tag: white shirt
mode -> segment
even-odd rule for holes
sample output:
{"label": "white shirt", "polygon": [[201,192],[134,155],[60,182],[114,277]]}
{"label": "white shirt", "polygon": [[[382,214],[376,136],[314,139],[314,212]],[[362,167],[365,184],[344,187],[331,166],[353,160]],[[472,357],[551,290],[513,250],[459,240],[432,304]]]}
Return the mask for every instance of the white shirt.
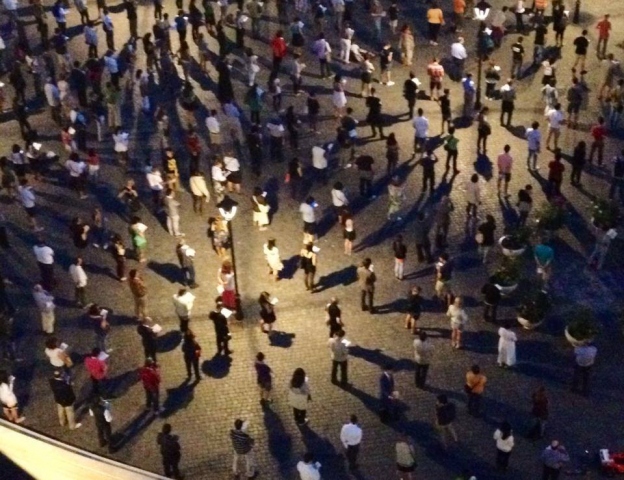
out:
{"label": "white shirt", "polygon": [[181,297],[177,294],[173,295],[173,302],[176,314],[181,317],[186,317],[190,316],[194,303],[195,297],[192,293],[187,291]]}
{"label": "white shirt", "polygon": [[74,178],[78,178],[84,172],[86,168],[86,164],[82,161],[67,160],[65,166],[69,172],[70,176]]}
{"label": "white shirt", "polygon": [[46,245],[41,246],[35,245],[33,249],[37,262],[50,265],[54,263],[54,250],[50,247]]}
{"label": "white shirt", "polygon": [[427,118],[423,116],[417,116],[413,121],[413,126],[415,130],[415,135],[420,138],[426,138],[428,135],[429,122]]}
{"label": "white shirt", "polygon": [[87,284],[87,276],[84,269],[81,265],[72,264],[69,268],[69,272],[77,288],[78,287],[85,287]]}
{"label": "white shirt", "polygon": [[341,207],[349,204],[348,200],[346,196],[342,190],[332,189],[331,194],[332,200],[332,204],[336,207]]}
{"label": "white shirt", "polygon": [[326,156],[325,157],[326,150],[318,146],[314,146],[312,149],[312,163],[314,168],[319,169],[324,169],[328,167],[328,162]]}
{"label": "white shirt", "polygon": [[362,438],[362,429],[358,425],[351,423],[343,425],[341,430],[340,437],[341,441],[345,447],[345,448],[350,445],[357,445],[361,442]]}
{"label": "white shirt", "polygon": [[451,56],[454,58],[460,59],[462,60],[467,58],[467,52],[465,47],[462,43],[458,42],[452,44],[451,49]]}
{"label": "white shirt", "polygon": [[561,124],[564,119],[563,113],[559,110],[552,109],[547,112],[547,117],[549,121],[549,127],[553,129],[559,129],[561,126]]}
{"label": "white shirt", "polygon": [[113,30],[114,27],[113,24],[112,20],[109,14],[107,14],[103,16],[102,21],[104,28],[105,32],[107,30]]}
{"label": "white shirt", "polygon": [[216,117],[212,116],[210,116],[206,118],[206,126],[210,133],[216,134],[220,133],[220,126],[219,122]]}
{"label": "white shirt", "polygon": [[[13,381],[9,380],[9,384],[4,383],[0,384],[0,402],[8,407],[15,407],[17,404],[17,399],[13,391]],[[320,479],[320,475],[316,478]]]}
{"label": "white shirt", "polygon": [[314,223],[315,221],[315,213],[314,208],[310,205],[306,203],[302,203],[300,206],[299,210],[302,215],[302,218],[304,222],[309,223]]}
{"label": "white shirt", "polygon": [[123,132],[118,134],[113,134],[114,148],[114,152],[127,152],[128,150],[129,138],[127,133]]}
{"label": "white shirt", "polygon": [[163,180],[162,175],[160,171],[152,171],[146,174],[146,179],[151,190],[156,191],[162,191],[164,187],[163,184]]}
{"label": "white shirt", "polygon": [[24,208],[31,208],[35,207],[35,195],[32,191],[32,187],[28,186],[19,186],[18,189],[19,200]]}
{"label": "white shirt", "polygon": [[541,141],[541,133],[538,129],[528,128],[526,132],[526,136],[528,143],[528,149],[534,151],[539,150]]}
{"label": "white shirt", "polygon": [[223,168],[222,168],[218,165],[214,165],[211,170],[211,174],[213,182],[223,182],[227,181]]}
{"label": "white shirt", "polygon": [[503,452],[510,452],[514,445],[514,439],[513,435],[509,435],[506,439],[502,439],[502,432],[498,428],[495,432],[493,437],[496,442],[496,448]]}
{"label": "white shirt", "polygon": [[223,159],[225,165],[225,169],[229,172],[238,172],[240,169],[240,163],[237,158],[225,156]]}
{"label": "white shirt", "polygon": [[60,367],[64,367],[65,363],[61,355],[64,351],[59,347],[52,349],[46,348],[44,352],[49,359],[52,366],[59,368]]}
{"label": "white shirt", "polygon": [[299,473],[301,480],[321,480],[321,476],[319,471],[315,464],[308,464],[300,460],[297,465],[297,469]]}
{"label": "white shirt", "polygon": [[210,194],[207,188],[206,182],[203,176],[199,175],[195,175],[190,177],[189,182],[190,188],[192,194],[199,197],[203,196],[208,199],[210,198]]}

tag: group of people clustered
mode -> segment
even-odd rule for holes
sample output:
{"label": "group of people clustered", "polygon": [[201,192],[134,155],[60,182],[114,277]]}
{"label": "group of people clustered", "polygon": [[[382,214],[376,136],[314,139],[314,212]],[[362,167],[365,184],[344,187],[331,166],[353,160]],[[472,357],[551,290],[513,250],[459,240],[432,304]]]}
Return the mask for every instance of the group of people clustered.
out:
{"label": "group of people clustered", "polygon": [[[39,238],[33,248],[42,278],[32,291],[47,338],[45,351],[55,372],[50,382],[62,424],[77,429],[71,371],[74,364],[65,344],[55,337],[55,251],[46,244],[38,218],[37,188],[58,156],[42,151],[38,133],[28,119],[25,70],[31,72],[36,95],[45,97],[53,121],[59,125],[70,185],[82,200],[101,186],[99,149],[89,146],[104,141],[108,126],[119,166],[130,172],[144,171],[155,215],[165,214],[167,231],[177,239],[176,251],[185,284],[172,298],[183,336],[182,350],[189,378],[199,381],[201,348],[189,326],[195,295],[195,253],[180,230],[180,170],[187,171],[194,211],[200,215],[212,196],[200,167],[209,155],[213,194],[221,214],[210,218],[208,230],[214,250],[224,260],[218,274],[219,297],[209,317],[215,326],[218,354],[230,355],[228,322],[238,306],[233,266],[227,255],[230,245],[228,221],[235,204],[228,194],[240,194],[245,158],[253,175],[261,175],[263,155],[262,112],[272,103],[266,126],[270,155],[277,162],[284,160],[285,139],[296,153],[304,126],[292,105],[282,110],[281,74],[285,58],[294,96],[307,92],[306,115],[312,134],[321,133],[318,123],[321,110],[314,88],[304,89],[302,72],[309,70],[303,61],[308,29],[316,31],[311,51],[319,63],[321,77],[334,79],[331,98],[337,120],[335,141],[313,147],[309,170],[296,157],[289,161],[285,179],[304,221],[304,245],[299,258],[307,290],[314,291],[317,266],[317,201],[304,193],[314,179],[326,184],[334,156],[341,168],[356,167],[362,198],[374,199],[375,161],[359,140],[358,123],[347,103],[345,78],[331,73],[332,62],[360,64],[361,94],[368,109],[367,124],[386,141],[389,206],[388,221],[399,221],[405,196],[403,181],[397,174],[400,147],[393,133],[385,137],[382,103],[373,84],[375,56],[380,58],[380,85],[392,88],[393,47],[383,40],[386,19],[404,66],[412,66],[415,39],[409,24],[398,29],[400,9],[394,0],[386,11],[378,0],[364,2],[381,50],[375,54],[355,44],[356,6],[352,0],[276,2],[280,23],[288,25],[288,44],[281,30],[269,41],[273,59],[266,92],[256,83],[263,63],[245,41],[249,21],[251,37],[260,38],[267,7],[257,0],[241,1],[232,16],[227,0],[218,1],[219,21],[211,1],[202,2],[203,11],[191,0],[185,13],[181,0],[176,0],[177,14],[171,22],[161,0],[154,0],[155,23],[151,32],[139,37],[137,6],[132,0],[123,1],[132,38],[118,51],[114,48],[120,38],[105,0],[97,0],[98,19],[106,39],[107,52],[99,57],[98,21],[90,19],[86,0],[75,0],[88,50],[86,63],[77,59],[67,36],[68,4],[58,0],[49,12],[40,0],[31,2],[42,47],[34,49],[14,0],[4,0],[5,11],[17,33],[8,78],[15,94],[11,105],[25,142],[0,159],[3,188],[20,202]],[[118,279],[130,286],[146,361],[140,372],[149,410],[160,413],[160,373],[157,361],[157,337],[161,327],[148,316],[148,290],[139,267],[127,269],[127,247],[122,236],[111,232],[104,210],[95,207],[89,220],[74,218],[70,228],[75,247],[81,252],[69,268],[78,307],[86,307],[97,345],[83,362],[94,386],[89,406],[97,427],[100,445],[111,448],[111,389],[108,366],[111,311],[87,300],[83,253],[88,245],[112,251]],[[517,31],[525,36],[529,11],[536,34],[534,64],[542,66],[548,128],[547,147],[553,138],[555,158],[548,166],[548,196],[559,196],[564,169],[558,141],[564,119],[555,82],[556,56],[545,56],[546,0],[536,0],[532,11],[520,0],[510,9],[493,10],[489,3],[454,0],[452,30],[461,33],[466,16],[480,18],[479,48],[489,53],[500,46],[508,25],[507,12],[515,13]],[[429,232],[433,227],[440,252],[436,265],[435,291],[451,320],[453,348],[460,348],[467,317],[461,298],[452,293],[453,261],[444,250],[454,205],[445,195],[430,214],[419,213],[415,225],[418,261],[433,262]],[[598,25],[598,54],[610,63],[600,94],[609,113],[591,128],[592,140],[589,162],[597,152],[600,167],[607,130],[618,127],[624,92],[619,62],[605,52],[611,26],[607,15]],[[123,127],[121,107],[125,97],[133,102],[135,86],[140,96],[141,114],[153,119],[163,154],[162,166],[140,164],[137,153],[130,153],[130,136]],[[423,193],[434,193],[436,157],[431,147],[429,122],[420,109],[414,114],[420,83],[412,72],[402,87],[415,131],[414,154],[423,170]],[[468,54],[461,36],[451,47],[452,75],[461,82],[464,95],[463,117],[470,122],[476,117],[480,153],[487,153],[487,137],[492,133],[487,107],[474,111],[476,90],[472,75],[463,73]],[[427,65],[430,98],[440,104],[447,170],[457,175],[458,142],[451,115],[450,90],[442,88],[446,72],[436,57]],[[485,68],[486,99],[501,98],[501,125],[510,126],[516,98],[514,82],[522,77],[525,54],[522,35],[512,46],[512,76],[498,92],[495,86],[502,76],[494,61]],[[410,289],[405,326],[415,333],[416,386],[424,389],[434,346],[417,324],[422,311],[420,286]],[[348,388],[347,369],[349,353],[337,297],[326,306],[332,361],[332,381]],[[138,214],[142,207],[134,179],[119,190],[136,260],[142,265],[147,261],[148,230]],[[198,67],[205,76],[213,65],[218,76],[216,92],[223,113],[210,108],[205,122],[210,155],[205,154],[194,120],[202,106],[191,81]],[[570,128],[575,127],[587,90],[584,75],[589,43],[587,30],[574,41],[576,59],[567,96]],[[248,422],[238,419],[231,432],[235,475],[257,476]],[[168,106],[154,103],[155,81],[166,95],[177,94],[189,128],[184,132],[186,155],[181,153],[172,140]],[[343,230],[345,254],[350,255],[356,235],[349,197],[340,181],[331,190],[332,205]],[[287,398],[298,426],[305,427],[311,393],[304,369],[295,369]],[[158,437],[166,475],[179,478],[180,444],[167,422]],[[435,416],[442,444],[446,449],[446,436],[457,442],[455,404],[444,395],[438,395]],[[380,376],[380,411],[384,421],[395,421],[399,401],[390,364]],[[12,324],[16,310],[4,290],[12,282],[2,279],[3,322],[2,343],[7,358],[19,361]],[[244,100],[252,124],[247,125],[232,86],[232,50],[243,56],[248,88]],[[375,271],[368,258],[357,268],[362,310],[374,313]],[[465,375],[469,413],[479,415],[486,378],[476,364]],[[356,469],[362,431],[354,414],[340,434],[350,469]],[[22,423],[12,375],[0,374],[0,398],[6,419]],[[411,479],[417,464],[414,446],[406,434],[396,443],[397,467],[401,479]],[[510,424],[505,421],[495,433],[497,470],[506,471],[514,440]],[[544,479],[555,479],[569,456],[555,440],[543,453]],[[270,203],[259,186],[251,196],[254,223],[263,231],[269,226]],[[544,435],[549,400],[542,386],[532,396],[536,438]],[[515,362],[515,333],[501,326],[498,363],[511,368]],[[255,363],[262,402],[271,403],[272,373],[261,352]],[[499,193],[507,197],[513,162],[508,145],[497,159]],[[270,336],[276,319],[274,298],[266,291],[259,298],[262,330]],[[445,16],[434,0],[427,9],[429,44],[436,47]],[[474,224],[481,199],[479,176],[475,173],[467,184],[467,216]],[[536,172],[542,141],[537,121],[528,130],[528,168]],[[494,241],[495,222],[490,214],[477,230],[484,262]],[[271,275],[279,281],[283,264],[274,238],[263,247]],[[558,47],[568,22],[564,3],[554,0],[552,18]],[[486,320],[495,321],[500,292],[490,283],[483,288]],[[297,466],[303,480],[320,480],[320,466],[310,451]],[[572,183],[578,186],[587,155],[585,142],[579,142],[572,159]],[[402,281],[407,249],[400,234],[393,242],[396,278]],[[624,157],[616,158],[610,196],[623,195]],[[518,196],[520,224],[526,222],[532,206],[531,186],[526,186]],[[536,257],[546,286],[554,252],[544,244]],[[577,354],[577,366],[590,369],[596,353],[595,346]],[[335,57],[323,32],[338,29],[340,53]],[[611,237],[605,236],[594,258],[601,267]],[[210,50],[203,28],[219,42],[218,56]],[[187,27],[200,54],[197,63],[187,40]],[[145,69],[138,69],[139,43],[143,46]],[[0,67],[6,69],[6,46],[2,40]],[[179,35],[179,49],[172,53],[172,31]],[[236,30],[235,46],[227,37],[228,26]],[[57,25],[49,36],[48,16],[50,12]],[[0,240],[9,246],[4,224]],[[2,84],[0,98],[4,104],[7,88]],[[459,478],[474,478],[469,471]]]}

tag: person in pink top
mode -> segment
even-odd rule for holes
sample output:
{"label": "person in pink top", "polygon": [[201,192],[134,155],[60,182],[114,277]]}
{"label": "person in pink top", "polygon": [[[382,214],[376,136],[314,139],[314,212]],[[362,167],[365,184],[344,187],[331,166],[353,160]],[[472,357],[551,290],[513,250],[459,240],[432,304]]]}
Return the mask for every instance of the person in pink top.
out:
{"label": "person in pink top", "polygon": [[504,152],[499,155],[497,159],[498,175],[498,179],[497,183],[498,193],[500,196],[501,188],[501,183],[504,182],[504,196],[509,198],[508,189],[508,185],[510,181],[513,161],[513,159],[509,153],[511,147],[508,145],[504,145]]}
{"label": "person in pink top", "polygon": [[105,391],[105,382],[107,378],[108,370],[108,366],[106,362],[102,357],[102,351],[98,348],[93,348],[90,355],[84,359],[84,364],[86,369],[90,376],[92,383],[92,394],[95,396],[99,395],[103,398],[106,398]]}

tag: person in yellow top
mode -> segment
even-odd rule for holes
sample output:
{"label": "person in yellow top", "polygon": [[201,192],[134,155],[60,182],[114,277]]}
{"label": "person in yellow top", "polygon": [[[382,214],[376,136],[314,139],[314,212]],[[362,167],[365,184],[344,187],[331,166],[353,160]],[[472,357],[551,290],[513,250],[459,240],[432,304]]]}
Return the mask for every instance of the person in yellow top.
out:
{"label": "person in yellow top", "polygon": [[172,190],[176,191],[180,191],[179,180],[179,172],[177,164],[177,161],[171,148],[168,148],[165,152],[165,162],[164,169],[167,175],[167,182]]}
{"label": "person in yellow top", "polygon": [[441,26],[445,24],[442,11],[439,7],[436,0],[433,0],[430,7],[427,12],[427,18],[429,29],[429,45],[438,45],[437,41]]}
{"label": "person in yellow top", "polygon": [[480,413],[481,402],[484,391],[485,385],[487,381],[487,377],[481,373],[479,365],[474,364],[466,374],[466,382],[464,388],[468,396],[468,400],[467,405],[469,414],[473,416],[478,417]]}
{"label": "person in yellow top", "polygon": [[466,7],[466,0],[453,0],[453,31],[458,32],[462,32],[463,23]]}

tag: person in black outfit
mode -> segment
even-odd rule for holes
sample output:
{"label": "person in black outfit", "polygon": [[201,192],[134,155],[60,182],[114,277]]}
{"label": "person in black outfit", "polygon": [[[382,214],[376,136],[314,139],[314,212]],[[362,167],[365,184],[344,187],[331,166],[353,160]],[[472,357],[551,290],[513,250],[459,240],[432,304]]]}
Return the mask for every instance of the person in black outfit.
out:
{"label": "person in black outfit", "polygon": [[427,184],[429,184],[429,190],[431,194],[433,194],[435,183],[435,165],[438,161],[438,159],[435,155],[432,150],[427,150],[426,155],[421,158],[418,162],[423,168],[423,176],[422,191],[424,195],[427,189]]}
{"label": "person in black outfit", "polygon": [[156,343],[157,336],[152,329],[147,323],[146,319],[142,318],[137,328],[137,332],[141,338],[144,350],[144,354],[146,359],[150,358],[156,362],[156,357],[157,347]]}
{"label": "person in black outfit", "polygon": [[383,126],[382,103],[380,99],[374,95],[377,93],[375,88],[371,88],[370,95],[366,100],[366,105],[369,110],[366,119],[370,125],[372,130],[372,137],[375,137],[378,129],[382,139],[385,138],[383,131]]}
{"label": "person in black outfit", "polygon": [[100,397],[98,396],[91,401],[90,410],[95,421],[98,437],[100,447],[104,447],[108,445],[109,452],[112,452],[114,449],[111,443],[112,431],[110,423],[107,419],[107,411],[110,407],[108,402]]}
{"label": "person in black outfit", "polygon": [[416,246],[417,256],[419,263],[426,261],[428,263],[432,263],[433,259],[431,253],[431,244],[429,236],[431,225],[432,215],[430,214],[426,215],[422,210],[417,215],[416,221],[414,227],[414,234]]}
{"label": "person in black outfit", "polygon": [[14,63],[13,68],[9,74],[8,78],[15,91],[15,96],[25,103],[26,99],[25,93],[27,84],[25,79],[21,70],[20,61]]}
{"label": "person in black outfit", "polygon": [[87,77],[86,73],[80,67],[80,61],[74,61],[72,69],[70,73],[69,80],[70,87],[77,92],[78,101],[80,106],[84,108],[87,107],[87,88],[88,84]]}
{"label": "person in black outfit", "polygon": [[499,289],[496,285],[491,282],[488,282],[482,287],[481,292],[484,296],[484,303],[483,318],[487,322],[497,323],[497,311],[498,305],[501,299],[501,293]]}
{"label": "person in black outfit", "polygon": [[75,422],[74,411],[74,404],[76,400],[76,397],[68,377],[64,379],[63,372],[59,370],[55,370],[53,378],[48,379],[56,403],[59,411],[59,417],[62,426],[68,425],[71,430],[79,428],[82,424]]}
{"label": "person in black outfit", "polygon": [[261,175],[262,169],[263,152],[262,149],[262,138],[258,125],[252,125],[250,131],[247,135],[247,144],[249,149],[251,168],[253,173],[258,177]]}
{"label": "person in black outfit", "polygon": [[221,297],[217,297],[215,309],[209,313],[209,318],[214,324],[217,348],[217,356],[222,354],[229,355],[233,352],[229,349],[228,345],[230,338],[230,333],[226,316],[222,313],[223,305]]}
{"label": "person in black outfit", "polygon": [[187,379],[191,379],[191,367],[193,368],[197,382],[201,381],[201,377],[199,367],[199,361],[201,354],[201,347],[196,340],[194,333],[189,329],[187,329],[184,335],[182,346],[182,351],[187,373]]}
{"label": "person in black outfit", "polygon": [[543,54],[545,50],[546,36],[548,32],[548,28],[541,15],[537,15],[536,18],[536,22],[534,44],[534,49],[533,64],[538,65],[542,60]]}
{"label": "person in black outfit", "polygon": [[124,5],[126,12],[129,25],[130,34],[132,38],[137,39],[138,37],[138,27],[136,5],[134,0],[125,0]]}
{"label": "person in black outfit", "polygon": [[27,110],[23,101],[19,97],[15,97],[12,104],[14,113],[17,121],[19,125],[22,138],[26,139],[32,135],[33,130],[28,120],[28,115]]}
{"label": "person in black outfit", "polygon": [[339,306],[339,301],[336,297],[332,297],[331,301],[326,307],[327,318],[326,323],[329,327],[329,338],[332,338],[338,332],[342,330],[343,324],[341,318],[341,310]]}
{"label": "person in black outfit", "polygon": [[413,117],[414,109],[416,103],[418,92],[418,86],[415,80],[415,75],[410,71],[409,78],[404,82],[403,91],[403,96],[406,100],[408,105],[408,114],[410,119],[414,118]]}
{"label": "person in black outfit", "polygon": [[172,428],[169,423],[165,423],[157,437],[157,443],[160,447],[160,452],[162,456],[163,467],[166,478],[182,479],[179,469],[179,464],[181,457],[181,448],[178,436],[172,434]]}
{"label": "person in black outfit", "polygon": [[361,155],[356,159],[355,163],[358,169],[359,177],[359,187],[360,195],[364,197],[372,197],[372,183],[374,175],[373,165],[374,161],[373,157],[369,155]]}
{"label": "person in black outfit", "polygon": [[571,160],[572,171],[571,174],[571,183],[573,186],[580,187],[581,185],[580,181],[582,172],[586,161],[586,144],[584,141],[580,141],[575,148]]}

